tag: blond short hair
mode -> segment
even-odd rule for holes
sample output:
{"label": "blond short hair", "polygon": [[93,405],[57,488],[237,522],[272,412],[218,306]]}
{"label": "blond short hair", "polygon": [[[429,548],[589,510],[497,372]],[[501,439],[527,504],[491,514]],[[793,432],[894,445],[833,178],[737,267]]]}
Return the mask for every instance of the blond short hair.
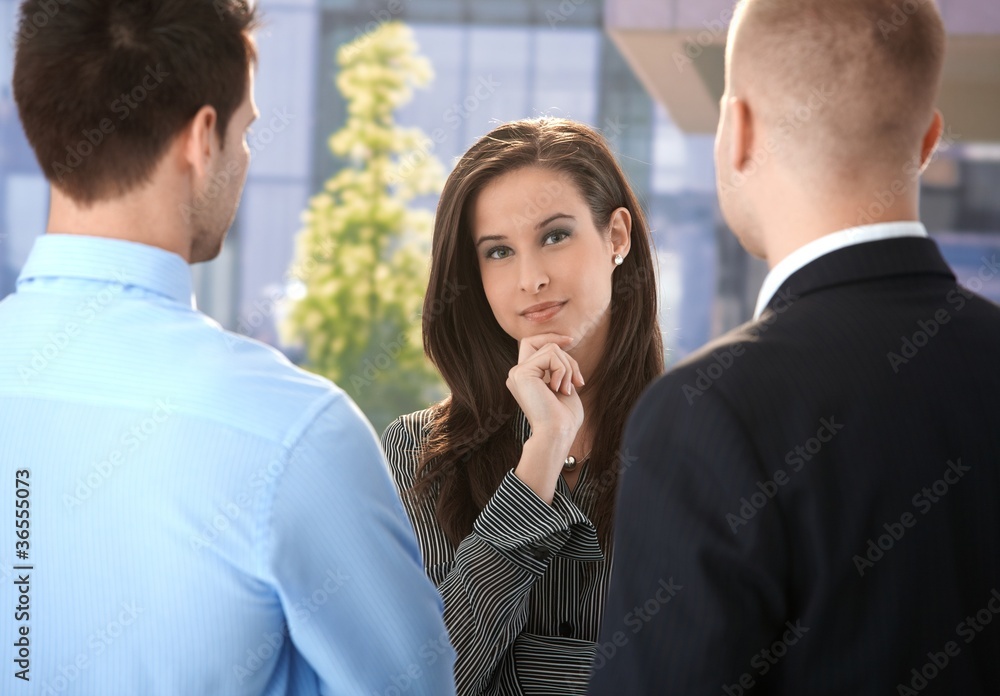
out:
{"label": "blond short hair", "polygon": [[733,94],[747,99],[757,115],[781,137],[791,139],[791,150],[844,171],[882,158],[905,159],[930,125],[939,88],[945,43],[945,30],[935,0],[740,0],[736,9],[727,57],[727,81]]}

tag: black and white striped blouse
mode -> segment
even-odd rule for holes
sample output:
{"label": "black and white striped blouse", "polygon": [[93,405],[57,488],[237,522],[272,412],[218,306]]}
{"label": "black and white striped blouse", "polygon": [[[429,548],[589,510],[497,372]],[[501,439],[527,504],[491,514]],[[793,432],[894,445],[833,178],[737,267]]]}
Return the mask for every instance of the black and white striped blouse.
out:
{"label": "black and white striped blouse", "polygon": [[[414,501],[408,494],[402,497],[420,545],[426,571],[441,593],[445,607],[445,621],[457,654],[455,669],[458,695],[525,695],[585,694],[590,668],[594,655],[611,567],[600,548],[594,526],[589,519],[600,487],[585,465],[572,493],[560,476],[552,504],[548,505],[510,471],[457,550],[449,543],[434,514],[435,500]],[[398,418],[384,432],[382,442],[396,486],[403,493],[412,487],[431,412],[421,411]],[[530,427],[522,414],[514,421],[523,442],[530,434]]]}

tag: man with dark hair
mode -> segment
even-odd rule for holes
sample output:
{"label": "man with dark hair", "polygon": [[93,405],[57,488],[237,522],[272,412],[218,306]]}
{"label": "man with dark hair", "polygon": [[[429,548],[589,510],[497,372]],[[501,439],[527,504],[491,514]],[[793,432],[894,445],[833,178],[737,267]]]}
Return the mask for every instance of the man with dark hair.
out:
{"label": "man with dark hair", "polygon": [[15,95],[24,129],[52,188],[48,233],[37,240],[13,294],[0,304],[0,444],[4,518],[15,522],[0,542],[6,587],[14,586],[0,652],[6,671],[3,694],[451,694],[453,660],[438,595],[423,572],[416,543],[370,425],[344,392],[327,381],[299,370],[271,348],[225,331],[194,308],[189,264],[215,258],[235,214],[250,158],[245,135],[256,114],[253,95],[255,13],[244,0],[28,0],[21,5],[14,72]]}
{"label": "man with dark hair", "polygon": [[[631,416],[624,446],[636,462],[623,474],[616,527],[615,562],[591,694],[638,694],[985,695],[1000,689],[1000,371],[1000,309],[959,285],[919,220],[919,177],[943,133],[942,115],[935,110],[945,43],[944,25],[933,0],[741,0],[730,30],[716,156],[720,204],[726,220],[745,248],[770,265],[753,319],[679,364],[649,390]],[[983,259],[982,275],[1000,272],[997,259]]]}

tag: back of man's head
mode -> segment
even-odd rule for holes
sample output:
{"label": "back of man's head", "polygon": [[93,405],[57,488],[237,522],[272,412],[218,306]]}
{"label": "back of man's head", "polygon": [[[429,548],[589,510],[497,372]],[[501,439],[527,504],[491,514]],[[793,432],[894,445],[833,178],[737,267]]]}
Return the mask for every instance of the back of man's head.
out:
{"label": "back of man's head", "polygon": [[876,167],[891,162],[898,169],[913,155],[932,120],[944,56],[945,32],[935,0],[740,0],[728,46],[727,79],[731,93],[749,100],[756,116],[788,152],[793,164],[809,169],[820,168],[833,177],[857,177],[860,168]]}
{"label": "back of man's head", "polygon": [[124,195],[147,182],[171,141],[204,105],[216,108],[216,127],[222,144],[230,118],[245,96],[250,65],[257,58],[251,34],[257,20],[255,11],[246,0],[25,0],[21,5],[12,85],[24,130],[48,181],[81,206]]}

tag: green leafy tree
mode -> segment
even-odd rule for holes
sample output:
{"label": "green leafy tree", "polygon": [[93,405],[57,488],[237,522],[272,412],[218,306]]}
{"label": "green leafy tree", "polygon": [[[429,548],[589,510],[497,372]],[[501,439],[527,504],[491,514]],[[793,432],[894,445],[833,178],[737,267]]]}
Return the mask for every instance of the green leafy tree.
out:
{"label": "green leafy tree", "polygon": [[418,129],[401,127],[395,124],[394,112],[412,99],[414,88],[426,86],[434,76],[429,61],[420,53],[410,28],[398,22],[389,22],[339,49],[337,59],[340,69],[335,83],[347,102],[347,124],[328,139],[330,150],[344,165],[309,202],[297,240],[291,276],[301,282],[282,327],[284,342],[305,347],[306,367],[335,381],[351,395],[380,432],[397,415],[424,407],[444,394],[441,380],[422,352],[420,311],[428,276],[432,212],[412,207],[416,196],[440,193],[444,174],[442,165],[431,153],[434,143]]}

